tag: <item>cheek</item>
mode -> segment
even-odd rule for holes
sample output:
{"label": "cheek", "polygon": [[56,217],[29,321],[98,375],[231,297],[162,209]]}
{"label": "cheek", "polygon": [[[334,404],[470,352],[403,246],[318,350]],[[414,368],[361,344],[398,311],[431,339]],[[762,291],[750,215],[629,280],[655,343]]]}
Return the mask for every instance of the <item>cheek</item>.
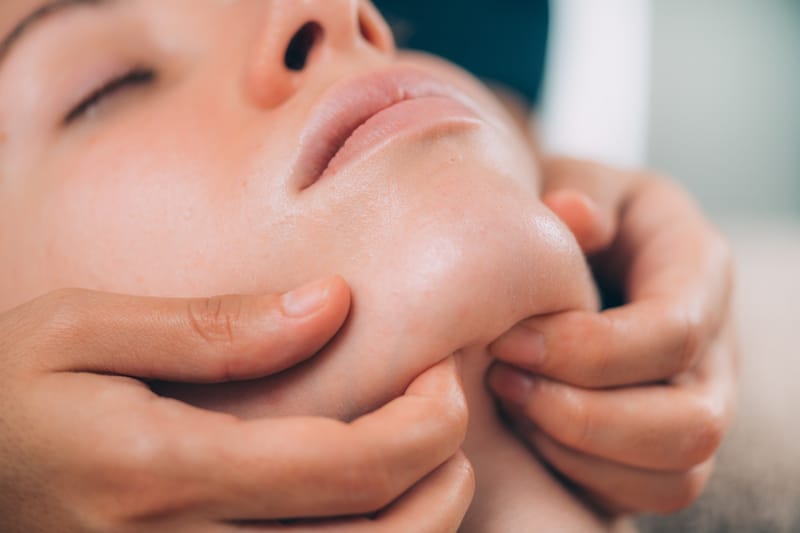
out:
{"label": "cheek", "polygon": [[[417,209],[390,213],[384,218],[379,231],[361,233],[362,248],[355,247],[352,254],[335,253],[309,268],[318,250],[306,249],[300,269],[318,268],[341,273],[353,289],[353,306],[346,326],[326,349],[307,363],[268,380],[230,386],[185,388],[170,391],[179,397],[202,406],[250,416],[319,414],[347,420],[373,409],[398,396],[415,376],[450,354],[466,347],[483,347],[515,323],[529,315],[585,305],[585,278],[567,240],[540,205],[496,193],[492,197],[503,204],[506,210],[468,211],[469,204],[459,201],[428,210],[423,201]],[[346,242],[355,237],[344,234],[339,242]],[[559,283],[566,278],[572,289]]]}
{"label": "cheek", "polygon": [[[408,352],[405,345],[410,338],[436,342],[435,351],[442,352],[491,341],[511,324],[533,312],[542,303],[540,286],[558,252],[540,231],[548,217],[534,199],[529,206],[511,196],[493,191],[491,196],[476,197],[456,193],[448,195],[435,207],[424,202],[381,236],[375,236],[370,257],[354,266],[355,301],[360,304],[365,317],[387,317],[395,336],[383,335],[384,343],[397,342],[396,352]],[[482,192],[473,187],[472,194]]]}
{"label": "cheek", "polygon": [[[209,150],[202,142],[187,135],[183,140],[173,132],[169,138],[98,144],[85,151],[79,165],[61,167],[43,202],[40,223],[41,244],[47,252],[56,284],[140,294],[167,295],[209,294],[218,289],[230,289],[231,281],[243,268],[235,266],[252,259],[250,234],[266,235],[262,227],[285,206],[285,195],[278,194],[268,180],[253,181],[243,158],[219,151]],[[136,147],[149,146],[148,151]]]}
{"label": "cheek", "polygon": [[264,388],[245,392],[255,395],[242,401],[244,412],[254,415],[316,413],[349,419],[398,395],[415,376],[449,354],[466,347],[485,346],[517,321],[534,314],[587,305],[586,278],[572,241],[535,198],[504,180],[493,182],[492,176],[475,176],[475,182],[463,168],[458,177],[462,187],[446,187],[437,194],[427,192],[415,200],[409,197],[404,207],[386,211],[379,225],[359,233],[366,251],[343,258],[339,272],[352,284],[353,306],[347,328],[324,353],[299,370],[290,372]]}

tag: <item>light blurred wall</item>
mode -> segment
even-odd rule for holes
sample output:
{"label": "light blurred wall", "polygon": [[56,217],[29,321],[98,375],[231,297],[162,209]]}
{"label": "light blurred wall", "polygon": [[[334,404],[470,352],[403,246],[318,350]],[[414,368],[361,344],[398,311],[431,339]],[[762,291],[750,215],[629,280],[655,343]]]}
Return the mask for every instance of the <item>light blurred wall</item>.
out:
{"label": "light blurred wall", "polygon": [[800,0],[653,0],[654,48],[650,144],[650,165],[667,172],[685,182],[712,214],[726,217],[754,214],[800,215]]}
{"label": "light blurred wall", "polygon": [[614,165],[637,168],[644,165],[647,150],[650,86],[652,0],[552,0],[546,74],[542,91],[542,102],[534,124],[546,152],[597,160]]}

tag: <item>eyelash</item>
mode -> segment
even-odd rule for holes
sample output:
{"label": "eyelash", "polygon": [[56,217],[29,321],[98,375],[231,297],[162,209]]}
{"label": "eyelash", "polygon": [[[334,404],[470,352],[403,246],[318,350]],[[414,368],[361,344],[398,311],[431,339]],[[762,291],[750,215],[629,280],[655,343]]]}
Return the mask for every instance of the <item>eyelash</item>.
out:
{"label": "eyelash", "polygon": [[70,110],[64,119],[64,125],[69,125],[86,115],[91,109],[101,103],[104,99],[113,95],[118,92],[127,88],[150,84],[156,79],[156,74],[154,70],[140,67],[136,67],[123,75],[110,80],[91,93]]}

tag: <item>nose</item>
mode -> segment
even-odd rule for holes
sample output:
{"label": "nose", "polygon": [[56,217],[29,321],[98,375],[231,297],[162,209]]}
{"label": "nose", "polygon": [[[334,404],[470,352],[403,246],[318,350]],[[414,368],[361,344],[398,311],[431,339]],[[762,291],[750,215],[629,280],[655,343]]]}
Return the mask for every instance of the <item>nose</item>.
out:
{"label": "nose", "polygon": [[318,64],[327,62],[335,55],[374,53],[392,54],[395,46],[391,31],[379,13],[370,2],[362,0],[273,0],[266,3],[267,7],[251,57],[247,64],[246,83],[247,91],[254,102],[261,108],[273,108],[281,105],[296,92],[304,77]]}

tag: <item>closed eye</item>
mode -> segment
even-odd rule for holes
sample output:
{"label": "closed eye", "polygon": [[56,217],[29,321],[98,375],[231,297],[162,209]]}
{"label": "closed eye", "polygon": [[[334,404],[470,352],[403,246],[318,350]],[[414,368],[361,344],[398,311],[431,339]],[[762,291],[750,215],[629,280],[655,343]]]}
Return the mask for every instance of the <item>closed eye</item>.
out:
{"label": "closed eye", "polygon": [[68,126],[84,116],[91,110],[97,106],[107,98],[113,96],[126,89],[133,87],[149,84],[156,80],[156,74],[154,70],[145,68],[138,67],[129,71],[125,74],[119,77],[112,79],[97,89],[93,91],[70,110],[63,120],[63,125]]}

